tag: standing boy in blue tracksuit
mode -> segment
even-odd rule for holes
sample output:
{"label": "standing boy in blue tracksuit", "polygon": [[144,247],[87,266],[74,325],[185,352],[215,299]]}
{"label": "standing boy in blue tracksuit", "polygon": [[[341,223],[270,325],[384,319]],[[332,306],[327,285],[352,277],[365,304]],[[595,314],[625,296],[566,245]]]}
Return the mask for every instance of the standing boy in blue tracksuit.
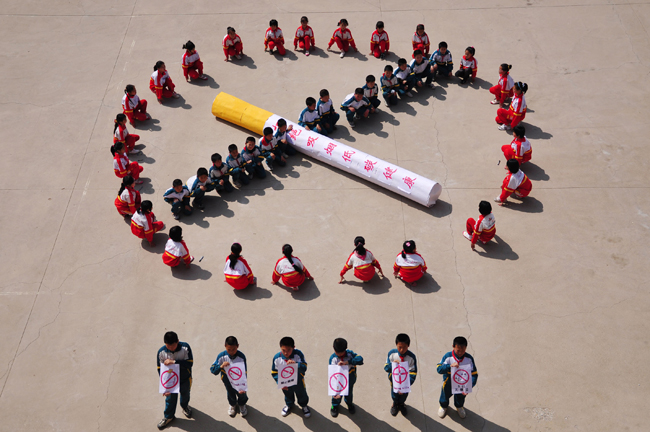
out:
{"label": "standing boy in blue tracksuit", "polygon": [[[441,361],[437,366],[437,372],[443,375],[443,384],[440,397],[440,407],[438,411],[439,418],[444,418],[447,414],[447,410],[452,394],[450,375],[452,367],[457,367],[460,365],[471,365],[472,388],[477,384],[478,374],[474,360],[471,355],[466,353],[467,341],[465,337],[459,336],[453,339],[453,350],[447,353],[443,356]],[[464,408],[466,393],[454,394],[454,404],[461,419],[466,418],[466,412]]]}
{"label": "standing boy in blue tracksuit", "polygon": [[190,192],[187,186],[183,184],[182,180],[178,179],[175,179],[172,184],[172,188],[167,189],[163,196],[164,200],[171,205],[171,210],[175,220],[179,220],[181,216],[181,213],[185,215],[191,215],[193,211],[192,207],[190,207]]}
{"label": "standing boy in blue tracksuit", "polygon": [[241,155],[244,161],[244,168],[249,174],[251,179],[255,175],[261,179],[266,178],[266,172],[262,164],[264,158],[261,154],[260,149],[256,145],[254,136],[247,137],[245,145]]}
{"label": "standing boy in blue tracksuit", "polygon": [[433,89],[433,81],[432,83],[433,75],[430,69],[429,62],[424,58],[421,50],[415,50],[413,54],[413,59],[409,66],[413,73],[414,81],[418,87],[423,87],[423,80],[426,79],[425,84],[431,86]]}
{"label": "standing boy in blue tracksuit", "polygon": [[264,135],[260,138],[258,146],[261,152],[261,156],[265,159],[269,171],[273,171],[274,167],[274,162],[282,167],[286,166],[286,161],[278,147],[277,143],[273,136],[273,129],[270,127],[265,127],[263,131]]}
{"label": "standing boy in blue tracksuit", "polygon": [[228,148],[229,154],[226,160],[226,164],[230,171],[230,175],[232,176],[235,187],[240,187],[243,185],[248,185],[250,182],[250,178],[244,170],[244,161],[242,157],[239,152],[236,144],[231,144]]}
{"label": "standing boy in blue tracksuit", "polygon": [[324,127],[327,133],[329,134],[336,129],[336,124],[340,118],[339,114],[335,112],[331,98],[327,89],[322,89],[320,92],[320,98],[317,104],[317,110],[321,118],[321,127]]}
{"label": "standing boy in blue tracksuit", "polygon": [[388,378],[391,384],[391,395],[393,402],[390,411],[391,415],[395,417],[399,411],[405,416],[407,415],[407,410],[405,406],[405,402],[409,393],[398,393],[393,391],[392,370],[392,362],[408,362],[409,370],[410,385],[413,385],[417,376],[417,361],[415,355],[408,349],[410,344],[410,339],[407,334],[401,333],[397,335],[395,340],[396,348],[388,352],[387,360],[384,369],[388,374]]}
{"label": "standing boy in blue tracksuit", "polygon": [[233,192],[234,188],[229,179],[230,168],[223,163],[221,154],[216,153],[211,156],[211,160],[213,164],[210,168],[209,173],[210,178],[213,183],[215,190],[220,194]]}
{"label": "standing boy in blue tracksuit", "polygon": [[390,65],[386,65],[384,69],[384,73],[380,79],[382,94],[388,106],[397,104],[398,100],[398,94],[401,98],[405,94],[404,90],[400,88],[399,80],[393,73],[393,67]]}
{"label": "standing boy in blue tracksuit", "polygon": [[274,356],[272,363],[272,369],[271,374],[277,384],[278,380],[278,371],[285,365],[294,363],[298,364],[298,382],[294,386],[282,388],[285,400],[285,405],[281,413],[284,418],[289,414],[294,405],[296,397],[298,403],[301,407],[305,418],[308,418],[312,415],[308,406],[309,398],[306,389],[304,378],[307,369],[307,365],[304,355],[300,350],[296,350],[293,338],[289,337],[283,337],[280,342],[281,351]]}
{"label": "standing boy in blue tracksuit", "polygon": [[[179,364],[180,373],[180,404],[184,415],[188,418],[192,418],[192,410],[189,405],[192,376],[193,357],[191,348],[187,343],[179,341],[177,334],[171,331],[164,334],[164,346],[159,349],[157,355],[157,368],[160,376],[161,365]],[[158,429],[162,430],[175,419],[175,414],[179,393],[164,393],[165,399],[165,404],[164,417],[157,425]]]}
{"label": "standing boy in blue tracksuit", "polygon": [[319,133],[323,135],[327,135],[327,132],[324,127],[321,126],[321,120],[320,115],[316,107],[316,100],[312,97],[308,97],[305,102],[306,104],[306,108],[302,110],[301,115],[300,113],[298,124],[308,130],[311,130]]}
{"label": "standing boy in blue tracksuit", "polygon": [[366,77],[366,84],[362,87],[364,91],[364,95],[369,101],[372,107],[371,110],[371,114],[375,113],[376,109],[381,103],[378,98],[378,94],[379,90],[378,86],[376,84],[376,80],[373,74]]}
{"label": "standing boy in blue tracksuit", "polygon": [[238,350],[239,346],[237,339],[233,336],[228,336],[225,341],[225,350],[218,355],[215,361],[210,368],[211,373],[215,375],[221,375],[221,379],[227,391],[227,398],[229,405],[228,416],[235,417],[238,410],[243,418],[247,416],[247,405],[248,397],[246,391],[238,391],[233,388],[226,374],[226,368],[229,366],[243,363],[247,377],[248,369],[245,355]]}
{"label": "standing boy in blue tracksuit", "polygon": [[369,117],[371,105],[369,100],[364,95],[364,90],[361,88],[356,88],[354,93],[347,96],[341,105],[341,110],[345,111],[347,119],[351,127],[355,128],[355,118],[365,118]]}
{"label": "standing boy in blue tracksuit", "polygon": [[357,378],[356,371],[357,366],[363,365],[363,358],[352,351],[347,349],[348,345],[346,340],[342,338],[338,338],[334,340],[333,346],[334,352],[330,357],[329,364],[343,366],[348,365],[349,369],[348,395],[343,397],[341,396],[332,396],[331,417],[338,417],[338,410],[342,399],[344,399],[348,407],[349,414],[354,414],[356,410],[353,404],[353,388]]}
{"label": "standing boy in blue tracksuit", "polygon": [[193,206],[203,211],[204,207],[203,200],[206,193],[215,189],[213,183],[208,174],[207,169],[202,167],[197,170],[197,174],[188,179],[187,186],[190,192],[190,197],[194,197]]}
{"label": "standing boy in blue tracksuit", "polygon": [[443,41],[439,43],[439,49],[432,53],[429,60],[431,66],[430,70],[434,78],[436,78],[436,75],[440,75],[444,77],[452,77],[453,66],[452,55],[450,51],[447,50],[448,46],[446,42]]}

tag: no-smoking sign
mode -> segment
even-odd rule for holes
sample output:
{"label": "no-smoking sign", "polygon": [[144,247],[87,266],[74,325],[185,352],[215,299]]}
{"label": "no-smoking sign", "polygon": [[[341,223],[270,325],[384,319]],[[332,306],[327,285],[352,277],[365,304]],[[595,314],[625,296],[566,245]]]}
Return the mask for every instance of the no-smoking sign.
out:
{"label": "no-smoking sign", "polygon": [[161,382],[162,386],[166,389],[171,389],[177,385],[178,383],[179,378],[177,374],[173,371],[172,370],[168,370],[162,373],[161,374]]}
{"label": "no-smoking sign", "polygon": [[331,390],[338,393],[346,390],[348,384],[348,380],[344,374],[340,373],[335,373],[330,377],[329,381],[329,385]]}
{"label": "no-smoking sign", "polygon": [[243,373],[242,371],[239,367],[233,366],[229,369],[228,373],[228,377],[229,376],[231,380],[236,381],[242,378]]}
{"label": "no-smoking sign", "polygon": [[159,383],[159,392],[164,394],[165,393],[178,393],[180,385],[180,376],[179,378],[180,370],[179,365],[175,364],[165,365],[161,364]]}
{"label": "no-smoking sign", "polygon": [[466,370],[462,369],[458,369],[453,375],[453,379],[456,383],[460,385],[464,385],[469,381],[470,375]]}
{"label": "no-smoking sign", "polygon": [[286,368],[284,368],[281,372],[281,376],[283,379],[287,379],[291,378],[294,374],[295,373],[295,369],[290,367]]}

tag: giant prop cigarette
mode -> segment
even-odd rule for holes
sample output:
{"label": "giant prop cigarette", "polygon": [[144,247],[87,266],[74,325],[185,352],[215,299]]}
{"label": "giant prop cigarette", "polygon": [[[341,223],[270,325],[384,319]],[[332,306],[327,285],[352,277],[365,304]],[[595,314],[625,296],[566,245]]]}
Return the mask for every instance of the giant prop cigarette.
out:
{"label": "giant prop cigarette", "polygon": [[[289,133],[297,150],[320,161],[369,181],[416,202],[428,207],[433,206],[443,190],[439,183],[392,164],[312,131],[307,130],[287,119],[287,124],[293,126],[293,130]],[[261,136],[265,127],[270,127],[277,131],[277,122],[281,117],[270,112],[252,105],[221,91],[216,97],[212,106],[212,115],[247,129]]]}

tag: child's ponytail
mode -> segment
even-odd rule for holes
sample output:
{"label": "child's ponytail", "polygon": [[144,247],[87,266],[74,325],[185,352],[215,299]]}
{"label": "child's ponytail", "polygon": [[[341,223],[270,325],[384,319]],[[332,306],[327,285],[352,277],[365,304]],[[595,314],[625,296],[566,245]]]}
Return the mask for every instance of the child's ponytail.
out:
{"label": "child's ponytail", "polygon": [[513,66],[505,63],[504,63],[500,65],[500,66],[504,73],[508,73],[511,69],[512,67]]}
{"label": "child's ponytail", "polygon": [[229,256],[230,263],[229,265],[231,269],[235,269],[235,267],[242,251],[242,246],[238,243],[234,243],[231,247],[231,253]]}
{"label": "child's ponytail", "polygon": [[131,92],[135,90],[135,86],[131,84],[127,85],[124,91],[127,95]]}
{"label": "child's ponytail", "polygon": [[367,251],[366,250],[364,246],[365,244],[365,239],[361,236],[357,236],[354,240],[355,249],[356,253],[360,256],[365,256]]}
{"label": "child's ponytail", "polygon": [[406,253],[410,254],[415,252],[416,248],[415,242],[413,240],[409,240],[403,243],[403,249],[401,255],[403,259],[406,259]]}
{"label": "child's ponytail", "polygon": [[157,70],[164,65],[164,62],[159,60],[160,61],[157,61],[153,68],[154,71],[158,71]]}
{"label": "child's ponytail", "polygon": [[119,151],[123,149],[124,145],[122,142],[117,142],[111,146],[110,150],[113,156]]}
{"label": "child's ponytail", "polygon": [[342,20],[341,18],[337,24],[337,26],[341,26],[339,25],[344,24],[347,26],[349,25],[347,19],[343,18]]}
{"label": "child's ponytail", "polygon": [[132,176],[128,175],[122,179],[121,187],[118,193],[118,196],[122,196],[121,195],[126,188],[128,186],[132,186],[134,182],[134,180]]}
{"label": "child's ponytail", "polygon": [[190,51],[195,49],[195,45],[192,41],[188,41],[188,42],[184,44],[182,48],[186,50]]}
{"label": "child's ponytail", "polygon": [[291,246],[292,245],[286,244],[282,247],[282,252],[283,254],[289,261],[293,266],[296,271],[300,274],[304,273],[303,272],[303,269],[299,267],[296,263],[293,262],[292,258],[292,254],[293,250]]}
{"label": "child's ponytail", "polygon": [[122,113],[116,115],[115,123],[113,133],[118,129],[120,123],[126,120],[126,115]]}
{"label": "child's ponytail", "polygon": [[147,200],[143,201],[142,201],[140,209],[137,211],[142,215],[151,212],[151,211],[153,207],[151,201]]}
{"label": "child's ponytail", "polygon": [[527,83],[524,83],[520,81],[516,83],[515,84],[515,88],[525,94],[527,92],[528,88],[528,87]]}

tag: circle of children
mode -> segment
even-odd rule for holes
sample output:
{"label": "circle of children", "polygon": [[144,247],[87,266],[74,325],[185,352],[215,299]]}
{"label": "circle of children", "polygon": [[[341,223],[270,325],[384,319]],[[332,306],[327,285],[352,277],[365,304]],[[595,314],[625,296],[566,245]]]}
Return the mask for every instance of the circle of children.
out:
{"label": "circle of children", "polygon": [[[202,209],[205,193],[215,190],[220,194],[233,192],[234,188],[229,179],[240,189],[255,176],[263,178],[267,175],[262,162],[272,171],[275,164],[285,166],[287,158],[297,152],[292,146],[291,126],[280,118],[275,135],[272,128],[265,128],[257,146],[254,137],[248,137],[241,154],[236,144],[230,144],[225,164],[220,154],[213,153],[211,169],[201,168],[185,183],[177,178],[163,196],[176,220],[193,212],[193,208]],[[130,220],[133,234],[154,246],[153,235],[164,228],[164,223],[156,220],[150,200],[143,201],[134,186],[143,182],[138,178],[143,169],[137,162],[130,162],[128,155],[140,153],[134,147],[140,136],[128,133],[126,121],[135,127],[137,121],[148,121],[147,101],[138,97],[135,86],[127,84],[122,101],[123,113],[116,115],[112,151],[114,172],[123,181],[114,204],[119,213]],[[495,96],[491,103],[499,106],[495,120],[500,130],[513,130],[513,142],[502,147],[508,173],[503,182],[501,194],[494,200],[502,206],[510,195],[520,199],[530,194],[532,183],[519,167],[531,159],[532,150],[521,122],[525,117],[527,84],[514,81],[509,73],[512,66],[504,63],[499,66],[499,82],[489,90]],[[430,43],[423,24],[418,24],[412,39],[413,52],[410,64],[403,58],[399,58],[397,71],[387,64],[380,79],[382,95],[387,105],[398,104],[398,98],[412,97],[411,88],[433,86],[437,76],[452,78],[453,60],[446,42],[440,42],[436,51],[429,55]],[[158,364],[180,363],[180,404],[186,417],[192,416],[189,401],[192,355],[189,345],[179,341],[175,333],[169,331],[164,338],[165,346],[158,352]],[[326,89],[320,91],[320,101],[308,97],[298,123],[305,128],[326,135],[336,130],[336,123],[340,117],[334,109]],[[224,372],[234,362],[246,362],[245,356],[239,351],[236,338],[231,336],[226,341],[226,351],[220,354],[211,369],[212,373],[221,375],[227,391],[230,415],[246,415],[247,392],[235,392]],[[374,76],[368,75],[365,85],[346,97],[341,106],[352,128],[356,121],[368,117],[379,107],[379,87]],[[478,376],[472,357],[464,352],[468,342],[462,336],[453,341],[453,351],[446,353],[437,369],[443,376],[439,415],[446,416],[451,394],[450,368],[470,363],[474,385]],[[282,256],[276,263],[271,280],[296,290],[307,280],[313,279],[301,260],[294,256],[291,244],[282,246]],[[405,241],[393,265],[394,276],[414,286],[428,268],[413,240]],[[380,264],[366,247],[364,237],[354,239],[355,246],[340,274],[342,284],[346,272],[354,267],[354,276],[366,283],[375,276],[375,268],[384,276]],[[478,219],[468,218],[464,234],[473,249],[478,241],[487,244],[496,234],[495,221],[490,202],[480,201]],[[243,289],[256,283],[252,270],[241,254],[242,245],[234,243],[224,269],[226,282],[236,289]],[[182,236],[182,227],[176,226],[170,228],[162,262],[173,268],[183,263],[188,269],[193,259]],[[354,413],[352,390],[356,377],[356,366],[363,364],[363,359],[347,348],[347,341],[335,339],[331,364],[349,366],[350,382],[349,395],[345,397],[350,414]],[[179,97],[164,62],[158,60],[148,85],[161,105],[165,99]],[[303,379],[307,368],[303,353],[294,349],[293,339],[286,337],[280,341],[281,351],[273,358],[272,375],[277,380],[278,367],[295,362]],[[391,380],[391,363],[403,361],[408,363],[411,385],[415,379],[417,371],[415,355],[408,350],[408,335],[401,334],[396,337],[397,348],[390,351],[385,368]],[[203,64],[193,43],[189,40],[183,47],[182,69],[187,81],[208,79],[203,73]],[[336,43],[342,59],[351,49],[358,51],[346,19],[341,19],[328,44],[328,52]],[[296,385],[283,389],[286,404],[281,413],[288,416],[296,397],[305,417],[310,417],[304,380],[300,379]],[[477,64],[474,47],[467,47],[455,75],[463,85],[476,78]],[[384,60],[391,46],[383,21],[378,21],[370,43],[371,55]],[[314,31],[303,16],[294,38],[294,49],[301,49],[307,57],[315,46]],[[276,20],[271,20],[264,38],[265,51],[285,55],[284,38]],[[222,42],[226,61],[241,60],[244,43],[231,26]],[[173,420],[178,394],[166,394],[165,418],[157,425],[161,430]],[[391,391],[392,401],[391,415],[406,414],[405,402],[407,395]],[[464,394],[456,394],[454,403],[461,418],[465,417]],[[341,398],[333,397],[331,415],[337,417]]]}

